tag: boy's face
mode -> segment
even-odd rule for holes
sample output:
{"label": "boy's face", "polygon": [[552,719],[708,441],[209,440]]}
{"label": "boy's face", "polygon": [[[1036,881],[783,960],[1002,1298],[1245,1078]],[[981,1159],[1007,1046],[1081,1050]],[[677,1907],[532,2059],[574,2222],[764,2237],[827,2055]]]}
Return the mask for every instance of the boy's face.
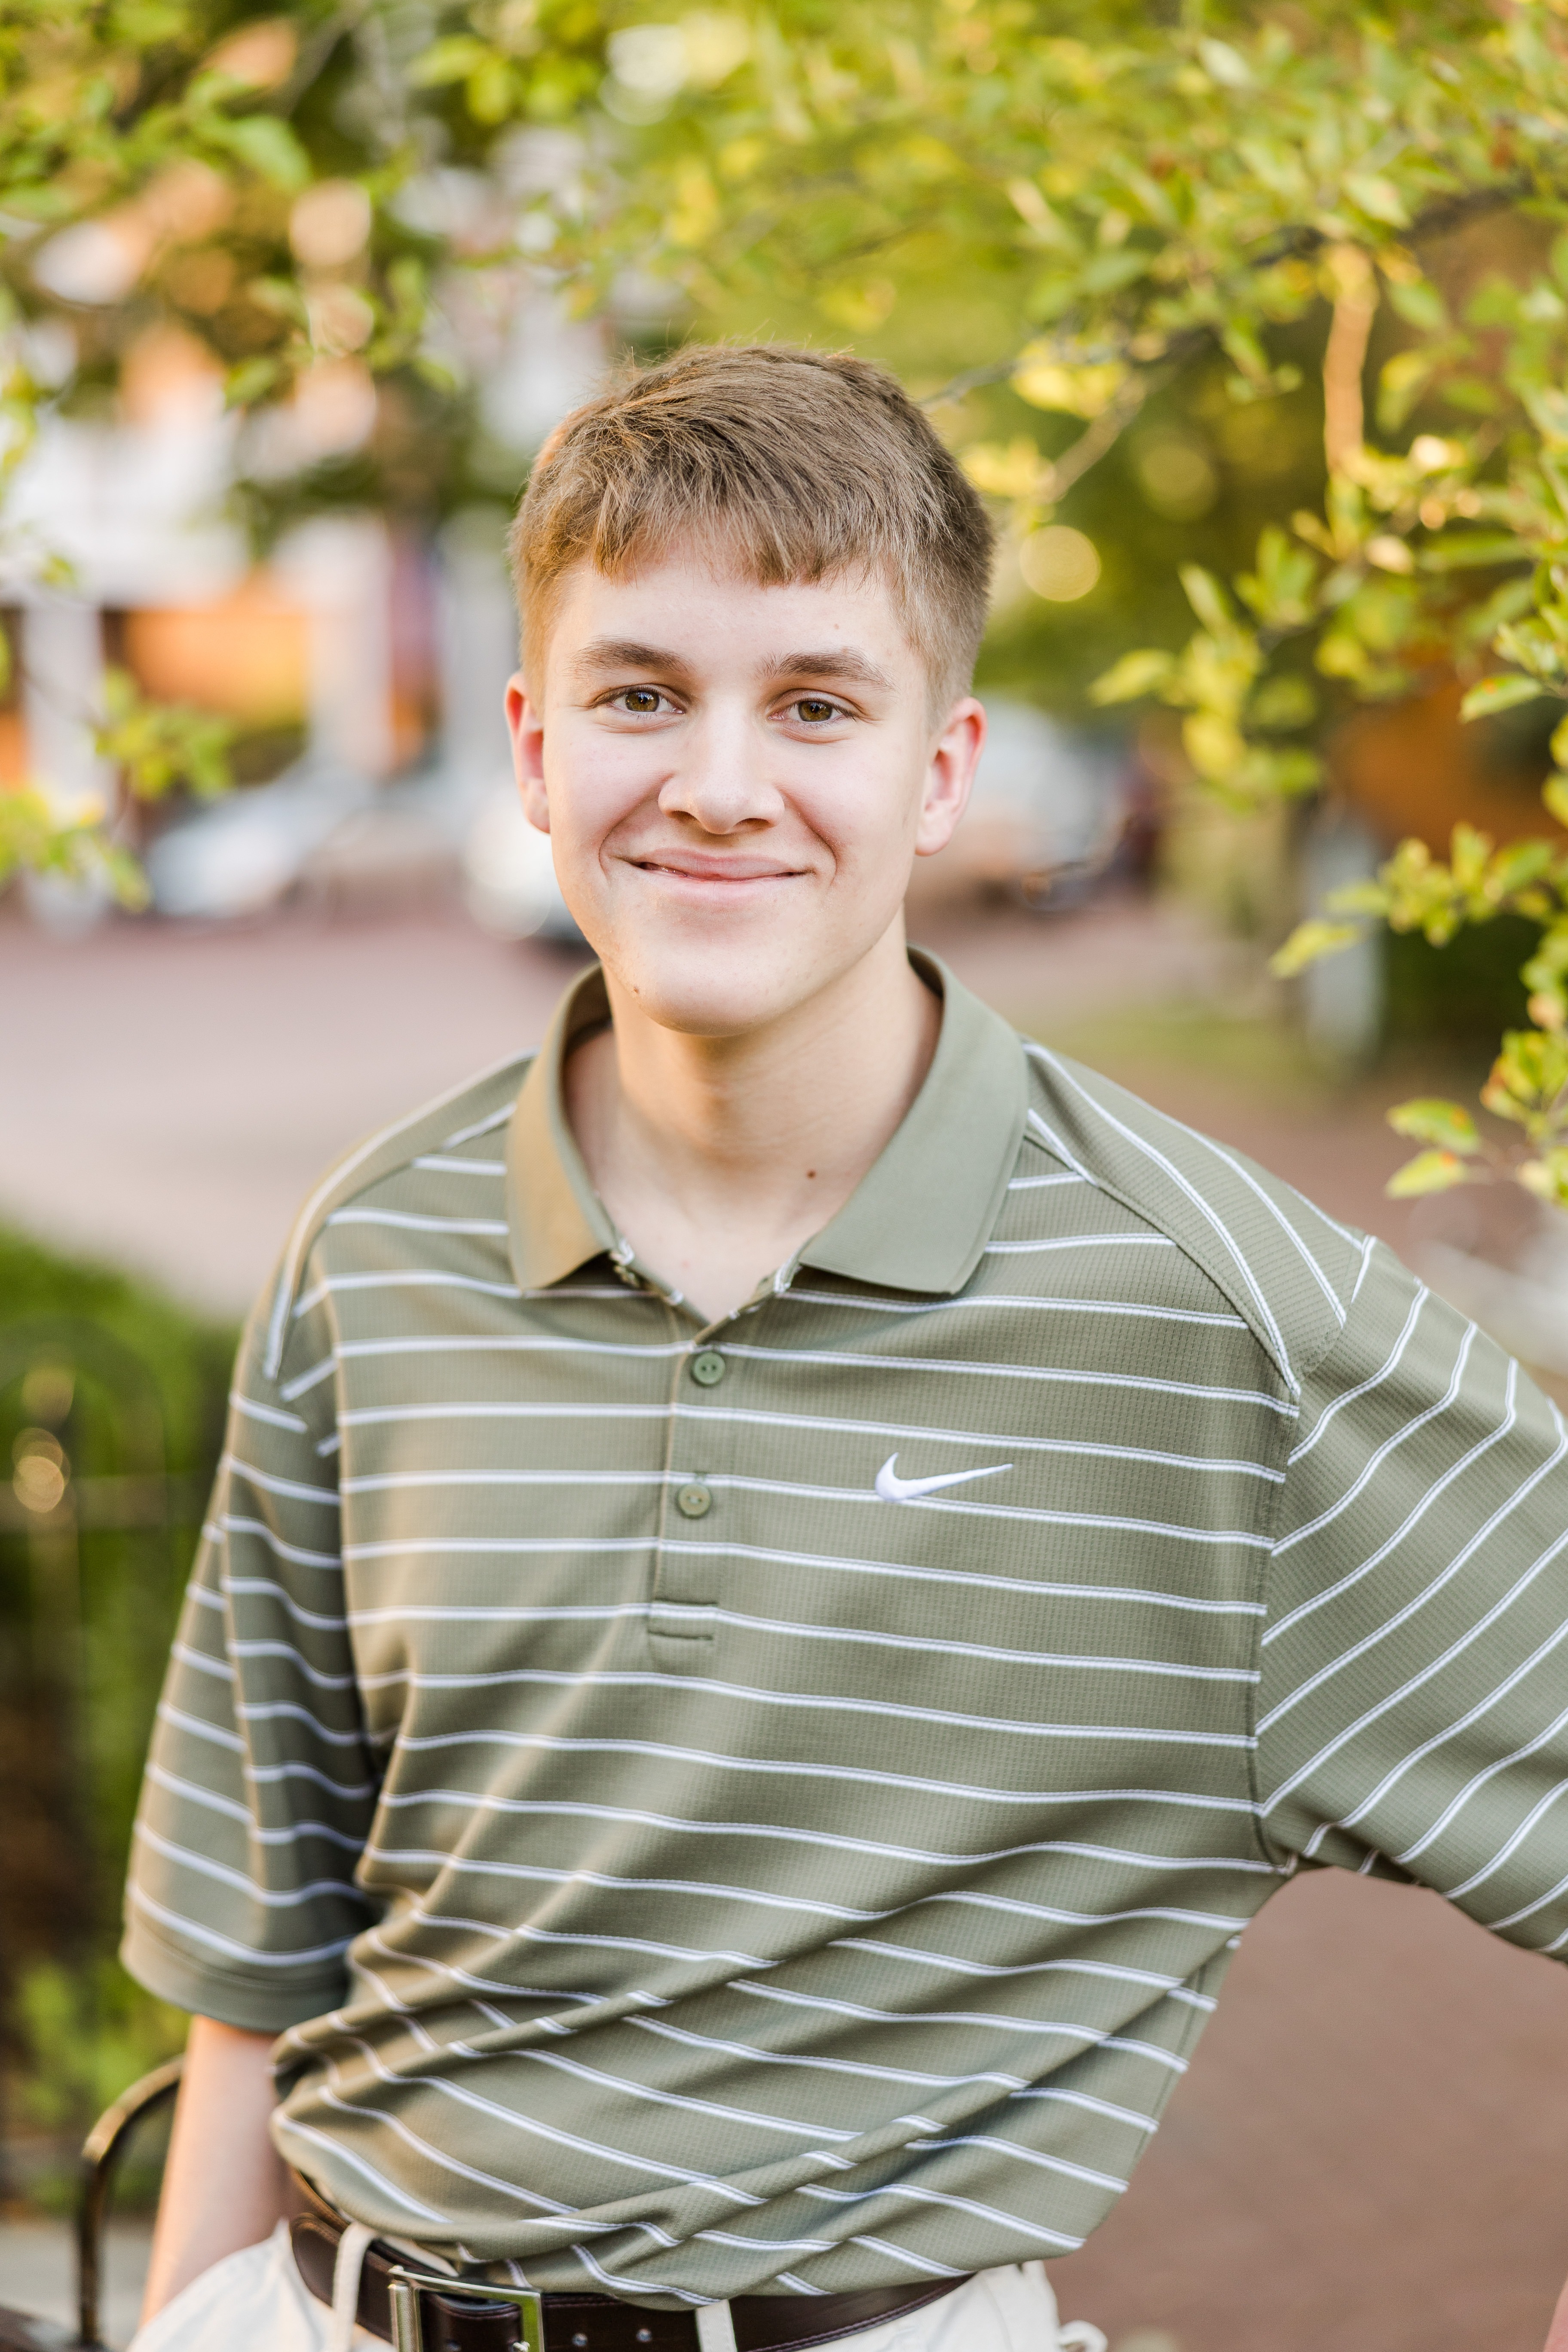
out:
{"label": "boy's face", "polygon": [[654,1022],[691,1034],[739,1035],[788,1013],[856,965],[897,922],[914,856],[942,848],[963,810],[984,733],[982,706],[968,697],[933,723],[927,676],[888,589],[874,579],[762,587],[677,553],[637,574],[613,581],[583,562],[565,576],[536,690],[514,678],[507,699],[519,780],[530,821],[551,835],[560,885],[573,915],[608,970]]}

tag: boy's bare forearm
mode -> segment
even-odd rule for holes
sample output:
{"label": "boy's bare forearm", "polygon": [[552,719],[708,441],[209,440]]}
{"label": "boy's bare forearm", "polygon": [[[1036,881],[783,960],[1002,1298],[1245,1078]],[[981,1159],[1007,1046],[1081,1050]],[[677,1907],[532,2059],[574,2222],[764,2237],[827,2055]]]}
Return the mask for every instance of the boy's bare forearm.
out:
{"label": "boy's bare forearm", "polygon": [[269,2056],[274,2036],[240,2031],[200,2017],[191,2028],[142,2308],[143,2324],[202,2273],[228,2254],[268,2237],[286,2209],[287,2173],[272,2145],[268,2124],[276,2096]]}
{"label": "boy's bare forearm", "polygon": [[1558,2302],[1549,2333],[1545,2352],[1568,2352],[1568,2284],[1565,2284]]}

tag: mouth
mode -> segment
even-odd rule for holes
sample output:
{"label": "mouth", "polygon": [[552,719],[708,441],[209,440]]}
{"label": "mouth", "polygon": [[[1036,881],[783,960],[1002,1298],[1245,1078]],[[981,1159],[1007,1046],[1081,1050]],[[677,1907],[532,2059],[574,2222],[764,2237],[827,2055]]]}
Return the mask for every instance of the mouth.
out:
{"label": "mouth", "polygon": [[717,899],[747,897],[767,887],[804,878],[805,870],[778,859],[740,855],[710,855],[682,850],[657,853],[626,860],[635,871],[682,892]]}

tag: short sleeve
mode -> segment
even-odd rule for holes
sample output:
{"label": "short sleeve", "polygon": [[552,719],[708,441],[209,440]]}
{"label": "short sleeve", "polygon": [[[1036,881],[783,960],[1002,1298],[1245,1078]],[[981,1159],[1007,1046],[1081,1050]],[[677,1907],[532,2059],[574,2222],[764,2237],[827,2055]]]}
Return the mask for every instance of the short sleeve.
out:
{"label": "short sleeve", "polygon": [[261,1370],[258,1316],[239,1351],[224,1454],[171,1657],[143,1783],[126,1898],[125,1967],[145,1988],[184,2009],[250,2031],[277,2032],[337,2006],[345,1989],[344,1949],[374,1914],[354,1881],[375,1803],[376,1770],[365,1738],[344,1612],[328,1333],[325,1362],[274,1382]]}
{"label": "short sleeve", "polygon": [[1261,1648],[1258,1759],[1264,1834],[1280,1854],[1413,1878],[1440,1892],[1488,1927],[1529,1948],[1568,1951],[1568,1436],[1557,1409],[1507,1355],[1378,1245],[1372,1250],[1342,1331],[1308,1380],[1281,1494]]}

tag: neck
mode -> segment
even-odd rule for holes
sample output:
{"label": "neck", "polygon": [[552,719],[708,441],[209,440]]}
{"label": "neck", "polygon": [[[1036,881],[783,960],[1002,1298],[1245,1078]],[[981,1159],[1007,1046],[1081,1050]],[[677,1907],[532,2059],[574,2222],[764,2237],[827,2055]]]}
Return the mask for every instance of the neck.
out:
{"label": "neck", "polygon": [[693,1035],[660,1026],[606,973],[614,1026],[585,1042],[566,1065],[567,1114],[601,1199],[640,1257],[711,1320],[735,1306],[842,1207],[902,1120],[929,1067],[941,1027],[940,1003],[909,966],[901,915],[869,953],[820,992],[773,1023],[738,1036]]}

